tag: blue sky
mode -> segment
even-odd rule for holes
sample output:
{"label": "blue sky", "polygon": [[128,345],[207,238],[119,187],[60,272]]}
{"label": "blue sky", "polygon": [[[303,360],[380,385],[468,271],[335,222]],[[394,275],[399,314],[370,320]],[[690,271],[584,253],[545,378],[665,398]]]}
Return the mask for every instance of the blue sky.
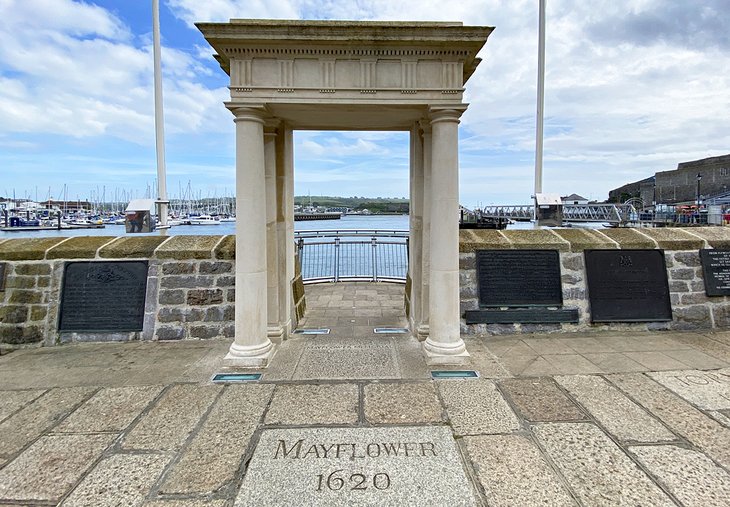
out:
{"label": "blue sky", "polygon": [[[544,190],[564,194],[577,193],[600,201],[616,186],[676,167],[677,162],[730,153],[730,74],[730,38],[721,21],[727,12],[727,0],[682,1],[652,0],[608,1],[548,0],[546,115]],[[151,36],[151,0],[0,0],[0,196],[62,198],[65,186],[68,198],[111,198],[120,194],[142,196],[155,179]],[[230,18],[273,18],[395,20],[458,20],[467,24],[497,27],[480,56],[485,59],[467,85],[468,108],[460,127],[461,200],[463,205],[528,203],[533,189],[537,31],[537,0],[461,0],[444,9],[442,1],[424,0],[161,0],[168,189],[173,197],[189,186],[202,195],[231,195],[234,188],[234,129],[231,116],[221,103],[227,98],[227,77],[211,57],[212,50],[192,24],[196,21],[226,21]],[[397,197],[408,195],[408,139],[405,133],[357,132],[297,132],[295,139],[295,193]]]}

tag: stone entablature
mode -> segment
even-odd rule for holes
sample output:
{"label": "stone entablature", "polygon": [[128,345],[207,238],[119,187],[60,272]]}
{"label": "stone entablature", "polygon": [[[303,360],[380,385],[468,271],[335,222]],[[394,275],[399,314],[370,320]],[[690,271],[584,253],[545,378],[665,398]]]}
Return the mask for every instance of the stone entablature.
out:
{"label": "stone entablature", "polygon": [[[706,297],[699,254],[701,248],[730,249],[730,229],[722,227],[682,228],[631,229],[627,228],[594,230],[583,229],[521,230],[460,230],[460,288],[461,312],[478,309],[478,300],[475,251],[483,249],[550,249],[559,251],[563,294],[563,307],[579,309],[579,324],[479,324],[467,325],[462,317],[462,334],[495,335],[538,332],[615,331],[713,329],[730,329],[730,297]],[[585,267],[583,251],[589,249],[664,249],[673,315],[672,322],[624,323],[599,324],[590,322],[590,307],[587,294]]]}

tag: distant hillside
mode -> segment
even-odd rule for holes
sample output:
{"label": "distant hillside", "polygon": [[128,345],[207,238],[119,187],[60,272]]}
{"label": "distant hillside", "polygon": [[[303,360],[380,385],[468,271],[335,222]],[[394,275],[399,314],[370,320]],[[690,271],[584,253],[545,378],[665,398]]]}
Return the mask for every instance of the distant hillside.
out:
{"label": "distant hillside", "polygon": [[407,214],[409,210],[409,200],[405,198],[378,198],[356,197],[310,196],[295,196],[294,200],[296,205],[310,205],[314,206],[335,207],[346,207],[355,210],[360,210],[367,209],[375,213],[402,213]]}

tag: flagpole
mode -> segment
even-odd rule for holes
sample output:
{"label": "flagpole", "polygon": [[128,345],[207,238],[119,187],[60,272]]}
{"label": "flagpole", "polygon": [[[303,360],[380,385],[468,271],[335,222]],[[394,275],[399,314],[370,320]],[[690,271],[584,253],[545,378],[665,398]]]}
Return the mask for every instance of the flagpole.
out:
{"label": "flagpole", "polygon": [[164,132],[163,101],[162,90],[161,63],[160,29],[159,16],[159,0],[152,0],[153,14],[153,47],[154,69],[154,90],[156,145],[157,164],[158,194],[156,202],[157,206],[159,223],[158,228],[163,231],[168,228],[167,222],[168,206],[169,202],[167,198]]}
{"label": "flagpole", "polygon": [[[534,191],[535,195],[542,193],[543,159],[544,107],[545,54],[545,24],[546,0],[539,0],[539,30],[538,53],[538,74],[537,97],[536,141]],[[537,213],[537,205],[535,205],[535,213]]]}

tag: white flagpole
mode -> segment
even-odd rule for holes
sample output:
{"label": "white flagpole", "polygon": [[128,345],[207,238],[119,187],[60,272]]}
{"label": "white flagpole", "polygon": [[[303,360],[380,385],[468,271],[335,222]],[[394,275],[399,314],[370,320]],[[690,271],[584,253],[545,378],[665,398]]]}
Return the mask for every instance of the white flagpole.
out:
{"label": "white flagpole", "polygon": [[[542,192],[543,152],[543,134],[544,112],[544,91],[545,69],[545,24],[546,0],[539,0],[539,30],[538,53],[538,71],[537,104],[536,137],[535,170],[535,174],[534,189],[535,195]],[[537,205],[534,210],[537,212]]]}
{"label": "white flagpole", "polygon": [[163,231],[168,228],[167,222],[168,206],[169,202],[167,198],[164,134],[163,100],[162,91],[161,62],[160,35],[159,10],[159,0],[152,0],[153,12],[153,41],[154,75],[155,120],[156,138],[157,169],[158,189],[157,204],[159,224],[158,227]]}

